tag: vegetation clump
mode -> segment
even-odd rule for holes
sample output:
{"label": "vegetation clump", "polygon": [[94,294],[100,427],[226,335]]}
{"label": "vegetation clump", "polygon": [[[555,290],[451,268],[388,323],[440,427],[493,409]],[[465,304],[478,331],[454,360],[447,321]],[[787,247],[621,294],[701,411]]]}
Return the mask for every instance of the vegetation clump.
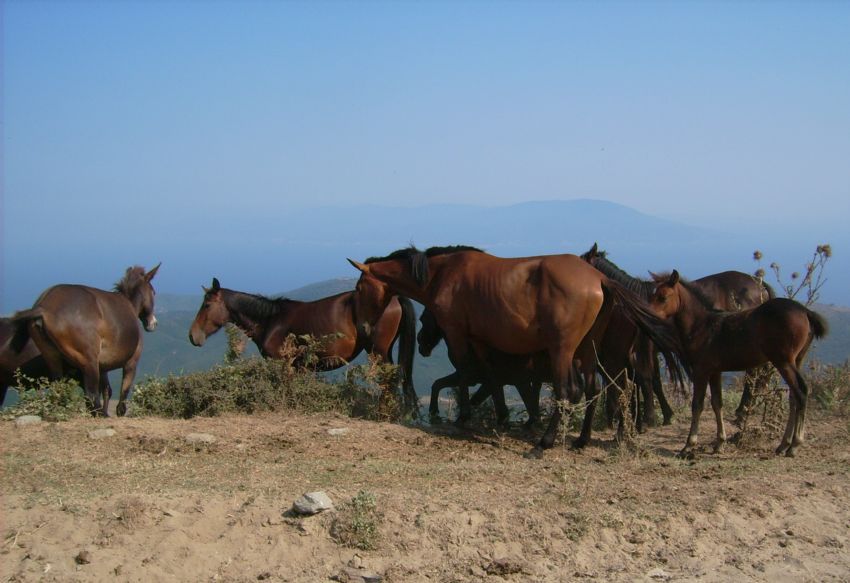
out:
{"label": "vegetation clump", "polygon": [[75,417],[89,416],[89,412],[82,388],[75,380],[68,378],[51,381],[45,378],[31,379],[19,373],[16,376],[16,384],[20,387],[31,387],[19,389],[20,399],[18,403],[3,410],[2,417],[7,419],[25,415],[37,415],[47,421],[65,421]]}
{"label": "vegetation clump", "polygon": [[331,537],[341,545],[362,550],[373,550],[377,547],[379,540],[379,525],[383,517],[377,507],[375,495],[370,492],[361,490],[356,496],[339,507],[330,529]]}

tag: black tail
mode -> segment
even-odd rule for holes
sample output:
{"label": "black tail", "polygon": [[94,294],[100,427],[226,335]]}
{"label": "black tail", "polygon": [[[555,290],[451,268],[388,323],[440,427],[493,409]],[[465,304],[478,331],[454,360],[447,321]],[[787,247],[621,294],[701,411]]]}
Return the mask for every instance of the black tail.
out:
{"label": "black tail", "polygon": [[651,339],[667,363],[671,378],[677,384],[684,385],[686,378],[685,374],[690,375],[690,371],[686,362],[678,356],[684,354],[678,334],[674,327],[655,315],[641,298],[614,280],[608,279],[603,284],[604,293],[610,294],[615,303],[623,312],[626,317]]}
{"label": "black tail", "polygon": [[411,412],[414,418],[418,418],[419,414],[418,400],[413,383],[413,366],[415,349],[416,327],[416,315],[412,301],[399,295],[398,299],[402,309],[402,315],[397,336],[398,340],[398,362],[402,372],[402,385],[406,410]]}
{"label": "black tail", "polygon": [[29,327],[29,323],[34,320],[39,321],[43,318],[43,311],[39,308],[19,311],[11,317],[13,329],[13,335],[10,343],[11,347],[16,353],[20,353],[30,339]]}
{"label": "black tail", "polygon": [[829,327],[825,318],[812,310],[806,309],[807,314],[814,338],[819,339],[825,337],[829,331]]}

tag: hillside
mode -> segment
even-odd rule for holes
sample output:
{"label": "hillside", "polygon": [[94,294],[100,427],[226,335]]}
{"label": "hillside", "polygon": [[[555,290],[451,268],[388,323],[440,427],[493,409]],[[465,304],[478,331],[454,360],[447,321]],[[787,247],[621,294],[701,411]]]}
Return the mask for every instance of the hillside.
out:
{"label": "hillside", "polygon": [[[695,461],[673,459],[687,432],[686,418],[642,436],[637,455],[612,448],[611,433],[602,432],[581,454],[559,446],[540,460],[524,459],[531,437],[518,432],[455,432],[449,427],[407,427],[328,415],[275,414],[185,420],[135,419],[83,420],[18,428],[12,422],[0,422],[4,503],[0,579],[12,581],[263,581],[299,583],[348,580],[340,573],[349,568],[380,575],[386,583],[438,581],[442,582],[683,581],[844,581],[850,569],[850,505],[850,456],[846,419],[811,415],[807,442],[795,459],[772,456],[770,442],[744,451],[731,446],[717,456],[702,451]],[[305,492],[327,491],[337,509],[305,519],[289,512],[293,501]],[[187,435],[200,432],[213,436],[213,443],[187,444]],[[93,439],[90,431],[111,427],[116,435]],[[701,442],[711,442],[713,424],[705,422]]]}

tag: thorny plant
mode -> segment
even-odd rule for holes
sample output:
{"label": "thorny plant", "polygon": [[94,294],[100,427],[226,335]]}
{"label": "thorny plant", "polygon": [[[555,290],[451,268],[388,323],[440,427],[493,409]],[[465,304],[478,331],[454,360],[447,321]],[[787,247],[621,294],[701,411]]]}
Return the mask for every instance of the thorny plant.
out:
{"label": "thorny plant", "polygon": [[[782,431],[784,418],[786,414],[784,385],[771,365],[766,365],[755,370],[747,379],[751,386],[751,400],[748,406],[740,409],[737,421],[742,430],[736,437],[739,446],[746,446],[762,436],[773,438]],[[818,301],[822,287],[826,283],[825,270],[827,264],[832,256],[832,249],[829,243],[819,244],[802,272],[794,271],[790,274],[790,279],[786,279],[780,265],[775,261],[768,264],[778,287],[786,297],[803,303],[806,307],[810,307]],[[758,267],[753,276],[761,285],[767,273],[762,265],[763,253],[757,249],[752,256]]]}

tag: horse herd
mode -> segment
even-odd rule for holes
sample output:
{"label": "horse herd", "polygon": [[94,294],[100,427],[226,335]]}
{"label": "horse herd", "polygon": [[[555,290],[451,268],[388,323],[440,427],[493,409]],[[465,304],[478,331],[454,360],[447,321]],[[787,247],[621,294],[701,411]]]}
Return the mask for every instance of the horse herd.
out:
{"label": "horse herd", "polygon": [[[197,347],[229,321],[245,331],[266,358],[278,358],[289,334],[328,338],[318,355],[323,369],[337,368],[365,350],[391,362],[391,348],[397,341],[404,406],[413,411],[418,405],[411,377],[416,340],[424,357],[441,341],[445,341],[455,373],[433,383],[430,410],[436,416],[439,389],[457,386],[460,425],[472,414],[468,387],[481,384],[473,402],[492,396],[500,421],[508,419],[503,385],[517,386],[532,423],[540,417],[539,396],[542,382],[551,383],[556,403],[543,435],[529,455],[537,457],[553,446],[563,413],[586,397],[583,427],[573,446],[582,448],[589,440],[598,393],[597,376],[602,372],[620,390],[633,378],[642,396],[643,409],[638,422],[655,423],[654,396],[659,400],[665,424],[673,414],[661,388],[659,353],[664,357],[671,380],[681,384],[688,376],[693,383],[692,422],[682,455],[692,455],[707,386],[711,386],[711,403],[718,427],[714,447],[717,451],[727,439],[722,416],[721,373],[772,364],[789,386],[789,417],[777,453],[792,456],[803,441],[808,389],[799,368],[812,340],[827,334],[824,318],[793,300],[776,298],[768,285],[747,274],[729,271],[688,282],[675,271],[643,280],[628,275],[595,246],[582,256],[565,254],[503,259],[469,246],[434,247],[421,251],[412,246],[384,256],[349,262],[361,273],[354,290],[311,302],[277,299],[226,289],[214,277],[188,333],[190,342]],[[130,268],[111,292],[80,285],[58,285],[45,290],[32,307],[0,322],[0,401],[19,367],[27,377],[74,375],[81,381],[93,412],[105,415],[112,392],[106,373],[112,369],[124,369],[117,415],[123,415],[143,345],[136,317],[149,332],[155,328],[153,279],[159,266],[147,271],[140,267]],[[412,299],[424,305],[418,338]],[[623,413],[610,398],[607,409],[620,419],[618,435],[623,432]],[[747,408],[751,386],[747,381],[739,413]]]}

